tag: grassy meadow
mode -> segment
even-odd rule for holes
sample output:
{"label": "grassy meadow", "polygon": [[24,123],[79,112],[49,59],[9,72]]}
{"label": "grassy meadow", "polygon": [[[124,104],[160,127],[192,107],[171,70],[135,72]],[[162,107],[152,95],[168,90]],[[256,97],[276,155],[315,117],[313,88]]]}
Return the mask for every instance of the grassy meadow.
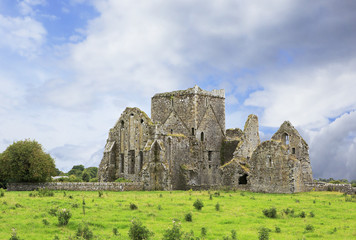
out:
{"label": "grassy meadow", "polygon": [[[154,232],[152,239],[161,239],[165,230],[172,227],[173,221],[180,222],[181,230],[185,232],[194,232],[194,236],[203,239],[231,239],[231,231],[235,230],[237,234],[237,239],[258,239],[260,227],[270,228],[269,239],[356,239],[356,201],[345,201],[345,197],[342,193],[334,192],[315,192],[292,194],[269,194],[234,191],[214,191],[130,192],[104,192],[100,198],[98,192],[62,191],[54,191],[54,196],[49,197],[29,196],[35,192],[5,192],[4,196],[0,198],[0,239],[10,239],[12,230],[16,228],[17,236],[24,240],[37,239],[73,239],[80,224],[85,223],[94,234],[94,239],[128,239],[128,232],[133,218],[139,219],[150,231]],[[67,226],[59,226],[58,218],[54,215],[57,209],[70,209],[72,216]],[[277,218],[268,218],[261,211],[275,207],[277,211]],[[205,206],[199,211],[194,208],[193,203],[200,198]],[[192,213],[192,222],[187,222],[184,217],[188,213]],[[201,238],[201,228],[206,228],[206,236]],[[130,202],[139,207],[134,211],[130,207]],[[120,236],[115,236],[112,231],[116,228]],[[306,225],[312,226],[313,230],[306,231]],[[83,198],[85,202],[85,216],[83,212]],[[219,203],[220,209],[216,210],[216,203]],[[301,212],[305,212],[305,217],[300,216]],[[276,232],[276,227],[280,229],[280,233]],[[291,213],[293,208],[295,214]]]}

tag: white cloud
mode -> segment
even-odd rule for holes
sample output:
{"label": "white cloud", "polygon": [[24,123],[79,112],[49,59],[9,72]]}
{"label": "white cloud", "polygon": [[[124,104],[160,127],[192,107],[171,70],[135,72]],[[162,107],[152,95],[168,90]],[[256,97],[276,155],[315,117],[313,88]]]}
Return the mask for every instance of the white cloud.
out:
{"label": "white cloud", "polygon": [[29,17],[7,17],[0,15],[0,36],[1,34],[0,43],[0,48],[9,48],[14,51],[23,56],[30,57],[37,56],[41,51],[44,41],[45,43],[46,31],[41,23]]}
{"label": "white cloud", "polygon": [[36,11],[32,8],[35,6],[41,5],[45,5],[46,4],[46,0],[21,0],[23,1],[19,1],[18,5],[21,13],[24,15],[36,15]]}
{"label": "white cloud", "polygon": [[287,119],[297,126],[303,126],[309,128],[320,128],[325,126],[329,123],[329,119],[335,118],[347,111],[356,109],[356,103],[354,95],[356,87],[356,72],[355,68],[356,64],[356,59],[348,63],[338,64],[331,64],[322,68],[308,69],[305,71],[292,70],[285,72],[281,71],[272,75],[266,75],[265,82],[261,81],[261,85],[265,89],[252,93],[245,102],[246,105],[264,107],[264,113],[260,122],[266,126],[277,126],[282,122]]}
{"label": "white cloud", "polygon": [[320,178],[318,177],[327,178],[332,177],[336,179],[356,179],[356,111],[350,113],[344,114],[329,125],[323,128],[319,131],[310,133],[311,138],[310,145],[310,154],[313,171],[315,177]]}

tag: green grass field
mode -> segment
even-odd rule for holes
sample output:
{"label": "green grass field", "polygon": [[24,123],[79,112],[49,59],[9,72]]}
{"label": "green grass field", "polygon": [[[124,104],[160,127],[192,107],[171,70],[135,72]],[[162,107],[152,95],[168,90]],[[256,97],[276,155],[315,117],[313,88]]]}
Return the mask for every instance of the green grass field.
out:
{"label": "green grass field", "polygon": [[[29,197],[30,192],[5,192],[5,196],[0,197],[0,239],[9,239],[13,228],[15,228],[18,236],[22,239],[53,239],[56,235],[61,239],[70,239],[75,236],[78,226],[82,223],[86,223],[92,231],[96,239],[128,239],[128,232],[133,218],[137,218],[150,230],[155,234],[151,239],[161,239],[165,230],[172,227],[173,221],[181,222],[181,229],[185,232],[194,232],[195,237],[201,237],[201,228],[207,228],[207,233],[205,239],[222,239],[226,236],[231,236],[231,230],[236,230],[238,239],[258,239],[258,231],[262,226],[271,229],[268,239],[356,239],[356,202],[346,201],[343,194],[335,192],[316,192],[292,194],[267,194],[235,191],[220,191],[220,196],[214,196],[215,191],[191,191],[153,192],[105,192],[101,198],[97,192],[87,192],[55,191],[53,197]],[[61,208],[71,209],[72,217],[67,226],[58,226],[58,217],[50,215],[49,210]],[[277,218],[268,218],[262,214],[263,210],[274,206],[277,210]],[[200,212],[193,207],[195,199],[201,199],[205,205]],[[185,214],[192,212],[193,222],[185,222]],[[286,215],[282,209],[294,209],[294,216]],[[314,226],[314,231],[307,232],[305,229],[308,224]],[[113,228],[117,228],[121,236],[113,236]],[[83,216],[82,203],[85,198],[86,214]],[[136,204],[138,209],[130,210],[130,203]],[[305,219],[298,216],[303,210],[306,214]],[[217,211],[215,207],[218,202],[221,210]],[[280,227],[280,234],[275,231],[276,227]],[[43,223],[44,219],[48,221],[47,225]],[[312,211],[315,217],[309,216]],[[213,195],[211,200],[209,194]]]}

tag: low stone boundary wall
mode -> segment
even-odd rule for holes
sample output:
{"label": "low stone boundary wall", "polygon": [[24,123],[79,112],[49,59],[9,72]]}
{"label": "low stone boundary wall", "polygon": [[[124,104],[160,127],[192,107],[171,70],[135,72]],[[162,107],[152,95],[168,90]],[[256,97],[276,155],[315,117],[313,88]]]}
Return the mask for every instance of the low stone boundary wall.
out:
{"label": "low stone boundary wall", "polygon": [[309,191],[336,191],[345,193],[350,194],[356,194],[356,187],[352,187],[351,184],[335,184],[329,183],[318,182],[314,183],[310,183],[306,184],[309,189]]}
{"label": "low stone boundary wall", "polygon": [[45,188],[51,190],[57,190],[78,191],[100,191],[98,190],[107,191],[139,191],[143,190],[143,183],[129,183],[107,182],[47,182],[45,183],[7,183],[7,191],[32,191],[41,188]]}

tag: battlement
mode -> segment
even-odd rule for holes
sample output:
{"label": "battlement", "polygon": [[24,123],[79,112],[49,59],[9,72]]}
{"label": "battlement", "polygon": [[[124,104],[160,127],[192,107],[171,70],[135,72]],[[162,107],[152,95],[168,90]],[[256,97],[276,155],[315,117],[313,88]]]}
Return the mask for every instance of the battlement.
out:
{"label": "battlement", "polygon": [[225,90],[223,89],[217,90],[215,89],[211,91],[207,91],[200,88],[200,87],[196,85],[192,88],[189,88],[185,90],[179,90],[170,92],[160,93],[155,94],[152,98],[165,97],[175,96],[194,95],[201,95],[208,96],[212,97],[225,98]]}

